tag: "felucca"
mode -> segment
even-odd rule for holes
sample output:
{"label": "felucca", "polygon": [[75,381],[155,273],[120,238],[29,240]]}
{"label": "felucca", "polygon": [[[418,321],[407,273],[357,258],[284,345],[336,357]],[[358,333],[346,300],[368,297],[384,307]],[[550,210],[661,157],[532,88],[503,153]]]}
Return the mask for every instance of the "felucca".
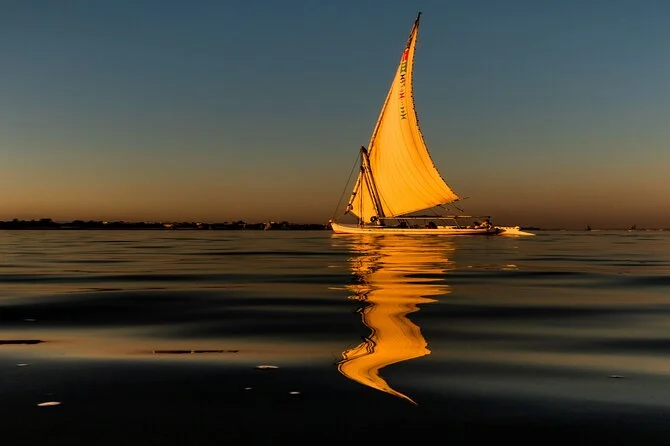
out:
{"label": "felucca", "polygon": [[[462,235],[534,235],[524,231],[518,226],[498,226],[491,224],[489,216],[451,215],[442,215],[434,210],[444,211],[446,206],[455,203],[461,199],[444,180],[435,166],[420,131],[413,99],[412,82],[414,57],[421,13],[419,13],[411,31],[394,78],[367,148],[360,147],[360,171],[344,213],[358,217],[358,223],[346,224],[333,218],[330,223],[334,233],[355,234],[367,233],[390,234]],[[428,211],[433,211],[435,215],[416,215]]]}

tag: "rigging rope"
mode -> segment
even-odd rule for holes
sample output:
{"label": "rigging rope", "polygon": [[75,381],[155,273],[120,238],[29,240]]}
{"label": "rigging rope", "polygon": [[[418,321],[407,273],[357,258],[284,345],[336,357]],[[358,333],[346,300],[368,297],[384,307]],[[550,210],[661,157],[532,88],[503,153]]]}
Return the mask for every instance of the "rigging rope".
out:
{"label": "rigging rope", "polygon": [[361,156],[360,151],[350,172],[349,176],[343,190],[340,198],[332,216],[332,220],[334,220],[336,216],[341,203],[342,203],[343,198],[345,195],[350,183],[353,173],[356,168],[360,163],[359,161]]}

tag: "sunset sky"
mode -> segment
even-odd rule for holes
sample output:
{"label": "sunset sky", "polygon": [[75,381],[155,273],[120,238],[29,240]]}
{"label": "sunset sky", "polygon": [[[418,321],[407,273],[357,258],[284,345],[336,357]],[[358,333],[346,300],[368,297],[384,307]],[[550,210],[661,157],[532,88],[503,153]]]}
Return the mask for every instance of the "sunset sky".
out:
{"label": "sunset sky", "polygon": [[371,1],[251,0],[247,1],[97,0],[7,0],[0,7],[0,220],[42,218],[59,220],[282,221],[325,223],[333,215],[361,146],[367,144],[417,12],[423,12],[414,74],[415,100],[424,138],[443,177],[464,200],[460,205],[467,213],[492,215],[494,223],[547,227],[670,227],[670,2],[649,0],[481,0]]}

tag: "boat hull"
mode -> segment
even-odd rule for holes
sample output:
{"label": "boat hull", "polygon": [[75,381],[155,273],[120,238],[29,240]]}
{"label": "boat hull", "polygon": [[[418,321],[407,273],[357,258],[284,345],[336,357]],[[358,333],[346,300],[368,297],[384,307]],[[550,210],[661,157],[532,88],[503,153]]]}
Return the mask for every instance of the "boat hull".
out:
{"label": "boat hull", "polygon": [[391,234],[420,235],[495,235],[499,232],[494,228],[469,228],[450,226],[439,226],[435,228],[406,228],[386,226],[362,226],[351,224],[343,224],[331,222],[332,231],[338,234]]}
{"label": "boat hull", "polygon": [[535,235],[531,233],[523,231],[517,226],[512,227],[508,226],[500,227],[495,226],[488,228],[470,228],[451,226],[439,226],[435,228],[409,228],[373,226],[362,226],[351,224],[343,224],[331,222],[331,227],[334,233],[339,234],[377,234],[400,235],[495,235],[516,236]]}

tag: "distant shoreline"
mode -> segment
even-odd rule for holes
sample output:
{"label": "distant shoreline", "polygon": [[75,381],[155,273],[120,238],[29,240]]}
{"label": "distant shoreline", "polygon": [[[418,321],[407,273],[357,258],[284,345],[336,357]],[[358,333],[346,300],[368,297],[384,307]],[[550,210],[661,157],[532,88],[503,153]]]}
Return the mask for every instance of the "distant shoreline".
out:
{"label": "distant shoreline", "polygon": [[[294,223],[286,221],[278,222],[262,222],[248,223],[241,220],[230,222],[215,223],[199,222],[144,222],[77,220],[69,222],[57,222],[49,218],[44,219],[0,221],[0,230],[331,230],[329,223]],[[576,229],[554,228],[541,228],[534,226],[521,226],[522,230],[545,231],[582,231],[587,232],[610,231],[627,231],[631,232],[648,231],[670,231],[670,228],[598,228]]]}
{"label": "distant shoreline", "polygon": [[76,220],[69,222],[56,222],[48,218],[36,220],[22,220],[0,221],[0,230],[120,230],[138,229],[143,230],[329,230],[330,226],[326,224],[319,224],[311,223],[305,224],[286,222],[273,222],[247,223],[241,220],[233,222],[212,223],[196,222],[143,222]]}

